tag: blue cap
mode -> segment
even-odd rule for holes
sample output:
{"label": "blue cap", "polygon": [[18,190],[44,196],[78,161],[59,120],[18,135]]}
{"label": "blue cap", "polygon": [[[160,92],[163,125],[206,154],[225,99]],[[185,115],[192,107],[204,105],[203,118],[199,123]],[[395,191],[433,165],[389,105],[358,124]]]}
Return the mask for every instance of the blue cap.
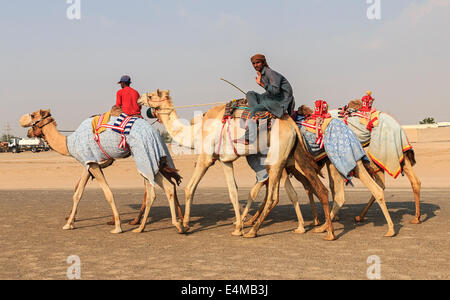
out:
{"label": "blue cap", "polygon": [[118,83],[118,84],[122,82],[127,83],[131,83],[131,79],[130,76],[126,75],[125,75],[123,76],[122,76],[119,82]]}

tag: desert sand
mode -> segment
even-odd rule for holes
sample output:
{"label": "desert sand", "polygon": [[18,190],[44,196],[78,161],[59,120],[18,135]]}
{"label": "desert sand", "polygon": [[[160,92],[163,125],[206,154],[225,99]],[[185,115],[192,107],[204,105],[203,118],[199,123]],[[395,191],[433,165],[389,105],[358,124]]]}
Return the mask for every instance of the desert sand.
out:
{"label": "desert sand", "polygon": [[[68,257],[75,254],[80,258],[82,279],[346,279],[367,279],[368,257],[375,254],[381,258],[381,279],[450,279],[449,225],[450,209],[450,142],[413,143],[417,162],[415,169],[422,182],[422,225],[408,224],[414,214],[413,194],[406,176],[395,180],[388,178],[385,198],[398,235],[392,238],[382,237],[387,229],[386,222],[377,204],[372,207],[365,222],[357,225],[353,220],[370,198],[369,192],[355,179],[355,187],[346,188],[347,201],[340,213],[340,220],[334,223],[338,240],[331,242],[323,241],[324,234],[314,234],[309,226],[307,233],[298,236],[291,231],[296,228],[295,214],[285,192],[281,188],[281,201],[263,225],[258,238],[250,240],[231,236],[234,213],[228,197],[223,174],[219,163],[211,168],[198,188],[192,210],[192,228],[188,234],[178,235],[171,224],[168,203],[161,190],[157,190],[157,198],[150,214],[150,222],[143,234],[131,233],[134,227],[127,224],[136,214],[142,201],[143,183],[131,158],[118,161],[104,172],[115,195],[125,232],[119,235],[112,235],[106,222],[111,218],[111,210],[96,182],[90,182],[80,204],[75,231],[62,231],[66,216],[71,208],[73,189],[83,167],[72,158],[61,156],[53,151],[41,153],[0,153],[0,221],[2,241],[0,245],[0,279],[67,279]],[[241,204],[245,203],[250,188],[256,179],[243,158],[234,163]],[[184,209],[184,188],[192,174],[196,155],[175,155],[174,160],[184,180],[177,192]],[[312,221],[311,209],[302,187],[295,183],[306,225]]]}

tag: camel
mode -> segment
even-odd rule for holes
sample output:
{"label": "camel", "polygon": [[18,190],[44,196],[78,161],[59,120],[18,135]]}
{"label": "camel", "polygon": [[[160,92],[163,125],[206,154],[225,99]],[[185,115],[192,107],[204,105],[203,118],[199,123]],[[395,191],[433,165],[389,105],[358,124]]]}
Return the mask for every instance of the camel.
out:
{"label": "camel", "polygon": [[[413,167],[416,163],[414,151],[411,148],[404,153],[404,159],[402,162],[402,170],[407,176],[409,180],[414,194],[415,206],[415,214],[414,218],[409,222],[412,224],[421,224],[420,200],[420,196],[421,182],[414,170]],[[377,171],[375,175],[377,181],[381,182],[381,186],[385,189],[385,170],[374,163],[371,158],[371,167]],[[358,222],[362,222],[364,218],[374,201],[373,196],[369,201],[368,205],[364,208],[360,215],[354,218]],[[362,101],[358,99],[349,102],[347,109],[351,109],[358,110],[362,107]],[[355,127],[349,122],[349,126],[351,130],[356,131]]]}
{"label": "camel", "polygon": [[[150,107],[159,121],[163,123],[172,139],[180,145],[199,151],[194,173],[185,190],[186,203],[183,227],[189,228],[191,206],[195,192],[200,181],[208,170],[218,159],[222,164],[228,186],[230,199],[233,205],[236,219],[235,228],[231,235],[238,236],[242,235],[246,238],[254,238],[266,217],[278,202],[278,192],[281,175],[287,164],[294,164],[291,160],[295,160],[295,165],[300,172],[311,184],[312,188],[322,204],[326,220],[325,224],[327,233],[325,240],[335,240],[334,231],[329,216],[328,191],[318,177],[317,172],[317,167],[314,163],[304,144],[300,131],[293,120],[288,116],[275,120],[272,134],[277,130],[278,135],[270,134],[270,146],[267,158],[269,163],[267,167],[269,176],[267,194],[267,202],[261,214],[249,232],[243,234],[243,222],[238,201],[237,188],[233,170],[233,161],[237,160],[241,155],[238,155],[236,150],[237,146],[232,142],[230,130],[234,132],[240,128],[239,120],[228,120],[228,132],[223,135],[226,124],[222,122],[225,111],[225,105],[215,106],[208,111],[197,125],[183,124],[178,118],[169,90],[157,90],[156,92],[143,94],[138,101],[139,104]],[[298,233],[304,232],[301,215],[300,214]],[[221,145],[225,151],[217,153],[216,148],[217,144]],[[294,205],[298,213],[300,211],[298,201]],[[219,142],[215,141],[219,136]],[[243,155],[248,155],[246,151]]]}
{"label": "camel", "polygon": [[[357,162],[353,171],[356,178],[359,178],[372,194],[372,198],[377,201],[380,206],[388,224],[388,230],[385,235],[387,237],[391,237],[395,235],[394,226],[384,199],[384,193],[379,181],[372,178],[374,173],[370,167],[368,162],[364,162],[361,158]],[[343,205],[345,201],[344,193],[345,183],[345,179],[328,158],[326,162],[322,167],[326,164],[328,172],[330,187],[334,201],[330,217],[333,221],[339,210]],[[308,194],[314,216],[313,224],[318,226],[318,219],[313,196],[313,191],[307,181],[297,173],[291,171],[295,178],[303,184]],[[251,192],[244,214],[248,213],[248,210],[252,202],[255,198],[263,184],[260,183],[255,185]],[[292,185],[290,183],[286,184],[289,180],[286,173],[282,179],[285,183],[285,189],[290,189]],[[261,213],[261,207],[260,207],[256,213],[246,224],[250,224],[254,222],[255,218]],[[316,232],[324,232],[324,227],[322,226],[316,229]],[[314,112],[309,109],[307,114]],[[355,142],[359,144],[355,136]],[[308,107],[301,107],[306,110]],[[364,152],[361,147],[360,152]],[[265,201],[264,199],[262,206],[263,206]],[[290,195],[291,191],[287,194]]]}
{"label": "camel", "polygon": [[[103,173],[102,169],[110,166],[115,158],[124,158],[129,156],[129,153],[122,156],[111,158],[104,158],[104,161],[86,163],[84,170],[76,186],[73,198],[73,207],[63,230],[73,230],[78,205],[84,191],[86,185],[90,177],[95,178],[104,192],[105,197],[112,209],[115,228],[109,232],[113,234],[118,234],[123,232],[121,226],[120,217],[115,202],[113,194],[110,189]],[[22,127],[31,127],[28,133],[28,137],[40,137],[44,138],[51,148],[60,154],[66,156],[73,156],[68,147],[68,138],[60,133],[57,128],[55,120],[52,116],[50,110],[41,110],[25,115],[19,120]],[[173,178],[178,181],[180,178],[176,171],[168,166],[167,161],[162,157],[159,170],[154,176],[154,182],[164,190],[169,202],[172,219],[172,223],[176,228],[179,233],[183,233],[184,229],[181,223],[176,219],[175,204],[180,214],[181,210],[176,196],[176,190],[175,185],[171,179]],[[154,187],[146,176],[142,173],[141,174],[144,178],[145,194],[143,207],[145,206],[144,218],[139,227],[132,231],[138,233],[142,232],[145,228],[152,204],[155,198],[155,192]],[[143,120],[137,119],[133,127],[137,124],[145,128],[150,125]],[[78,130],[73,134],[79,134],[84,124],[90,125],[92,118],[83,122]],[[138,216],[133,224],[139,223],[143,208]],[[84,132],[81,132],[81,136],[84,137]],[[105,142],[101,145],[105,148]],[[135,157],[136,164],[138,162]]]}

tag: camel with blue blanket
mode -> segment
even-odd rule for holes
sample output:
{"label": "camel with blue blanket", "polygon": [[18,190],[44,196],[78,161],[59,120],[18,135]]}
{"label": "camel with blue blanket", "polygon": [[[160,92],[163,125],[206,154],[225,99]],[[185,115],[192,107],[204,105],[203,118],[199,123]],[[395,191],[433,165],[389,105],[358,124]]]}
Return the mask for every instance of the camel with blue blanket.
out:
{"label": "camel with blue blanket", "polygon": [[[414,194],[415,204],[415,217],[409,222],[412,224],[421,224],[420,199],[421,182],[413,168],[416,162],[413,148],[400,124],[394,118],[388,114],[377,110],[373,107],[374,99],[371,92],[369,90],[366,95],[361,99],[354,100],[342,108],[330,111],[333,117],[339,118],[344,121],[355,134],[365,149],[371,161],[371,165],[376,173],[376,179],[381,182],[381,185],[384,189],[385,177],[386,172],[395,179],[401,174],[407,176],[410,182]],[[362,221],[374,201],[373,196],[360,215],[356,217],[356,221]]]}
{"label": "camel with blue blanket", "polygon": [[[270,143],[247,145],[234,142],[236,138],[243,136],[246,128],[242,126],[242,118],[226,114],[227,106],[222,105],[211,108],[200,120],[193,125],[179,120],[169,90],[157,90],[156,92],[143,94],[137,103],[150,107],[152,113],[147,116],[154,116],[162,122],[175,143],[194,150],[198,156],[193,175],[185,190],[186,203],[184,221],[184,227],[189,229],[190,209],[194,194],[200,181],[211,166],[217,161],[221,161],[225,175],[225,181],[228,186],[230,199],[233,205],[236,219],[235,228],[232,235],[241,236],[243,232],[243,223],[238,200],[237,187],[234,176],[233,162],[242,156],[249,157],[264,151],[266,156],[264,168],[267,169],[267,201],[260,215],[249,232],[245,233],[244,238],[255,238],[263,221],[279,201],[279,186],[282,173],[287,166],[294,166],[310,183],[312,188],[318,196],[322,204],[326,220],[325,225],[327,233],[325,240],[335,240],[334,231],[331,223],[328,199],[328,191],[318,177],[318,168],[311,156],[306,149],[300,130],[290,116],[286,115],[279,119],[272,119],[270,133],[264,137]],[[304,232],[298,201],[294,203],[299,221],[298,233]]]}
{"label": "camel with blue blanket", "polygon": [[76,187],[73,197],[73,208],[63,229],[68,230],[73,229],[78,205],[89,178],[95,178],[101,187],[112,209],[115,227],[110,233],[117,234],[122,232],[120,219],[113,195],[104,176],[102,169],[111,165],[115,159],[125,158],[133,155],[139,173],[143,176],[145,184],[145,194],[143,208],[133,224],[138,224],[145,206],[144,217],[139,226],[133,232],[142,232],[145,228],[152,204],[155,198],[154,186],[157,185],[163,188],[169,201],[173,224],[177,229],[179,233],[183,233],[184,229],[181,222],[177,221],[175,209],[177,209],[182,221],[181,210],[176,195],[176,185],[172,179],[174,179],[178,185],[181,179],[174,166],[167,147],[159,133],[145,120],[138,118],[132,118],[122,113],[120,108],[115,107],[109,112],[100,116],[85,119],[74,133],[67,137],[61,134],[56,127],[56,123],[49,110],[41,110],[23,116],[20,120],[21,127],[31,127],[28,133],[29,137],[43,137],[53,150],[65,156],[72,156],[84,166],[84,171]]}
{"label": "camel with blue blanket", "polygon": [[[388,224],[388,230],[384,236],[391,237],[395,235],[394,226],[385,202],[383,190],[372,177],[373,171],[369,165],[369,161],[361,145],[353,132],[340,120],[333,118],[328,113],[328,106],[325,101],[321,100],[315,102],[315,111],[303,105],[300,110],[296,115],[295,120],[299,127],[305,141],[306,146],[316,162],[322,167],[326,165],[328,170],[330,187],[334,201],[330,216],[332,220],[336,217],[340,209],[345,202],[344,191],[345,184],[351,181],[353,176],[359,178],[370,191],[380,206]],[[306,180],[296,172],[291,169],[287,171],[303,184],[309,195],[314,217],[314,225],[318,225],[318,219],[313,198],[314,191]],[[257,184],[252,190],[247,206],[246,213],[252,200],[255,199],[261,185]],[[258,211],[247,223],[253,222],[255,217],[260,213],[260,208]],[[318,232],[323,232],[325,227],[321,226],[314,231]],[[282,179],[287,183],[290,179],[285,175]],[[286,190],[290,188],[291,184],[285,184]]]}

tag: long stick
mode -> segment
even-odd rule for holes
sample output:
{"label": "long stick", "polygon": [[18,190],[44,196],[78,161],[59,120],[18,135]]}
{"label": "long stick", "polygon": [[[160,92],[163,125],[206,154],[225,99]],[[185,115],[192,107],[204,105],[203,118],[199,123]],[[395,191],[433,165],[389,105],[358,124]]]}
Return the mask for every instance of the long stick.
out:
{"label": "long stick", "polygon": [[232,83],[222,78],[220,79],[226,82],[234,87],[240,91],[245,95],[247,94],[241,89]]}

